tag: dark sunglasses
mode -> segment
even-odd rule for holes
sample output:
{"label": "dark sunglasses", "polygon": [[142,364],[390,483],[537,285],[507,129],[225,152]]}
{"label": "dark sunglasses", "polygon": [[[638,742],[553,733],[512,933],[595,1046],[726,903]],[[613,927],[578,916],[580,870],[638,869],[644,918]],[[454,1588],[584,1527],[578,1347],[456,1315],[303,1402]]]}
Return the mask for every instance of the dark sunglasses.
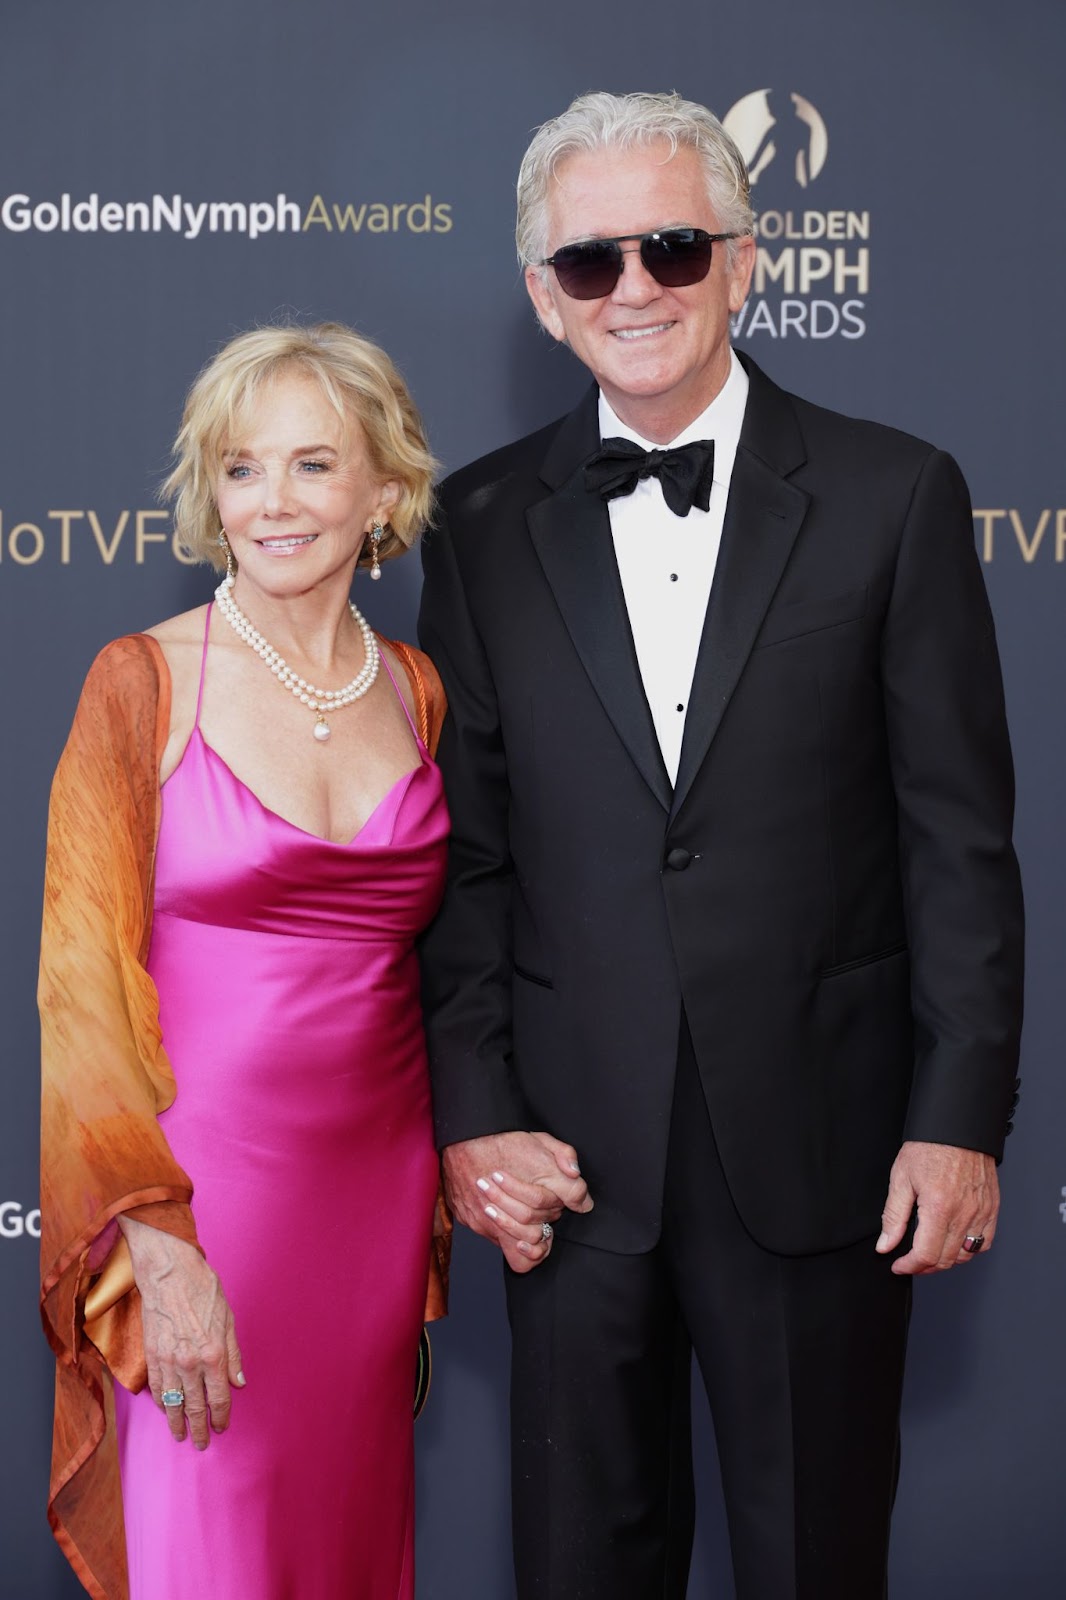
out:
{"label": "dark sunglasses", "polygon": [[536,265],[553,267],[560,286],[570,298],[588,300],[606,297],[613,291],[623,271],[624,261],[623,243],[638,241],[642,265],[660,286],[673,288],[691,285],[705,279],[710,267],[713,242],[740,237],[736,232],[711,234],[700,228],[674,228],[647,233],[595,239],[566,245]]}

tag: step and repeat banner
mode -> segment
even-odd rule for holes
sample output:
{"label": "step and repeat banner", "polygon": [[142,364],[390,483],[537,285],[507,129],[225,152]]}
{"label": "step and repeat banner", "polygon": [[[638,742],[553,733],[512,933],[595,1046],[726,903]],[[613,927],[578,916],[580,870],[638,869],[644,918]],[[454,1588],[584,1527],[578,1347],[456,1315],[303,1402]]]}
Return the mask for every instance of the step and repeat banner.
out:
{"label": "step and repeat banner", "polygon": [[[80,1593],[45,1524],[52,1365],[37,1322],[37,1029],[34,996],[47,793],[86,668],[103,642],[206,600],[214,580],[179,549],[157,495],[187,384],[207,356],[236,331],[283,316],[347,320],[385,345],[408,377],[438,455],[450,469],[558,415],[582,392],[583,371],[536,328],[512,251],[513,183],[531,129],[584,89],[675,89],[716,109],[752,164],[759,266],[734,338],[778,381],[824,404],[905,427],[956,454],[972,486],[975,534],[999,629],[1018,771],[1018,834],[1031,926],[1023,1099],[1003,1170],[1005,1210],[994,1253],[974,1270],[919,1284],[906,1401],[903,1472],[893,1544],[894,1593],[906,1600],[1054,1600],[1066,1573],[1061,1487],[1066,1309],[1066,1110],[1059,997],[1066,936],[1063,883],[1066,488],[1062,443],[1064,217],[1058,181],[1066,137],[1061,77],[1066,15],[1058,0],[871,0],[678,0],[540,4],[524,11],[479,0],[374,7],[324,0],[170,5],[7,1],[0,14],[0,598],[3,914],[0,1197],[0,1598],[61,1600]],[[512,1594],[507,1533],[506,1335],[498,1257],[467,1238],[457,1246],[451,1319],[436,1332],[434,1394],[419,1426],[419,1600],[505,1600]],[[697,1442],[703,1496],[691,1595],[732,1594],[709,1423],[698,1399]],[[412,638],[421,574],[413,556],[360,595],[377,627]]]}

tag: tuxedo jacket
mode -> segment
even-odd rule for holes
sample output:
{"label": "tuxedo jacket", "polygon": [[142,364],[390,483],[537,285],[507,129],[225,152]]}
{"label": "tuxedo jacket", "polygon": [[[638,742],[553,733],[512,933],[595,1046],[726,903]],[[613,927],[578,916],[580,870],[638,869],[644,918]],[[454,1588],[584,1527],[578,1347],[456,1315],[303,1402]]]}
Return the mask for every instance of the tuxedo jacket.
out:
{"label": "tuxedo jacket", "polygon": [[841,1247],[878,1230],[890,1166],[905,1137],[1000,1153],[1016,1096],[1022,965],[1022,899],[1011,839],[1013,776],[993,626],[975,551],[967,487],[951,457],[899,431],[829,412],[782,391],[746,358],[750,389],[688,709],[677,783],[667,776],[640,678],[604,501],[585,489],[582,465],[599,444],[596,390],[565,418],[451,475],[442,486],[438,522],[425,539],[421,639],[442,675],[450,707],[438,750],[454,826],[448,891],[423,947],[425,1009],[439,1144],[514,1128],[544,1129],[574,1144],[597,1208],[559,1224],[576,1239],[624,1253],[650,1249],[658,1235],[680,1022],[687,1018],[724,1171],[743,1223],[762,1246],[790,1255]]}

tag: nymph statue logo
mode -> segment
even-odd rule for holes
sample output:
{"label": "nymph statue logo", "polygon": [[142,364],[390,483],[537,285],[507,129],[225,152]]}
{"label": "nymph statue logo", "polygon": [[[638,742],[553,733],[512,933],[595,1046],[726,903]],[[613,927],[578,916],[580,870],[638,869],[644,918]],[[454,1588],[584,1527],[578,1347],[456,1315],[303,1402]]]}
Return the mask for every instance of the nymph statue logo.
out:
{"label": "nymph statue logo", "polygon": [[812,103],[794,91],[784,95],[768,88],[748,93],[735,103],[723,119],[723,125],[738,146],[748,167],[752,187],[773,161],[780,161],[804,190],[817,178],[825,164],[828,151],[828,134],[823,119]]}

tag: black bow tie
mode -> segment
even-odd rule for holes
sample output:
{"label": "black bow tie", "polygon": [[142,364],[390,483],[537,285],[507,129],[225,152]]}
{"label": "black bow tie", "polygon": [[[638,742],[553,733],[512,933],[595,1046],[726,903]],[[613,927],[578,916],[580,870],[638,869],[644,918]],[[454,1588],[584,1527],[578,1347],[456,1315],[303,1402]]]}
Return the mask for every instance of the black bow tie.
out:
{"label": "black bow tie", "polygon": [[665,503],[675,515],[685,517],[694,504],[708,511],[713,474],[714,442],[708,440],[692,442],[680,447],[647,451],[631,440],[615,437],[604,440],[600,449],[589,458],[584,470],[586,489],[601,495],[604,500],[632,493],[641,479],[655,476],[659,478]]}

